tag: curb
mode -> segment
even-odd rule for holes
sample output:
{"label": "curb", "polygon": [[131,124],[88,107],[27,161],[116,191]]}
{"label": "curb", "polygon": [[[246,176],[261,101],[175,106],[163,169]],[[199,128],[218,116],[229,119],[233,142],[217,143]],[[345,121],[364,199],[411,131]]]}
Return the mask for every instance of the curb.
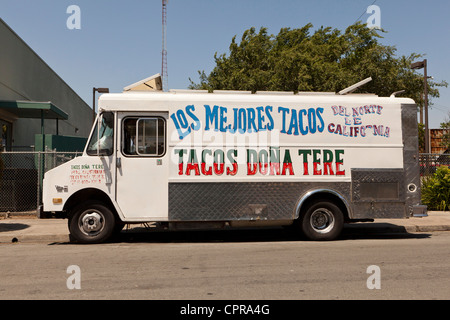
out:
{"label": "curb", "polygon": [[410,231],[413,232],[429,232],[446,231],[450,231],[450,226],[448,225],[431,225],[427,226],[411,226],[411,229],[415,228],[415,231]]}
{"label": "curb", "polygon": [[[0,218],[0,244],[13,243],[40,243],[44,242],[51,243],[57,242],[66,243],[70,243],[70,236],[65,219],[39,219],[32,215],[15,215],[5,219]],[[391,219],[382,219],[367,223],[361,223],[345,224],[344,231],[360,235],[365,234],[371,235],[378,234],[402,234],[425,232],[425,233],[450,231],[450,214],[447,212],[434,212],[427,218],[414,220],[412,219]]]}
{"label": "curb", "polygon": [[[450,225],[441,225],[419,226],[415,225],[407,226],[392,225],[386,226],[362,226],[348,225],[344,227],[352,233],[372,235],[377,234],[410,234],[422,232],[427,232],[450,231]],[[0,244],[31,243],[70,243],[70,234],[50,234],[42,235],[10,234],[8,235],[0,235]]]}
{"label": "curb", "polygon": [[69,242],[70,238],[69,239],[69,235],[54,235],[48,234],[50,235],[10,235],[0,236],[0,244],[11,243],[32,243],[53,242]]}

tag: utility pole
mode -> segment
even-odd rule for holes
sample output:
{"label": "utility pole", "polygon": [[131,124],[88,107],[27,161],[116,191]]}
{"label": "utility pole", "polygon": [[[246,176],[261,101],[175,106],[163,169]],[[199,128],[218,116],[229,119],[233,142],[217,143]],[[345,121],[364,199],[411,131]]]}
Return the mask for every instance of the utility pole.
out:
{"label": "utility pole", "polygon": [[425,153],[430,153],[430,140],[429,136],[428,117],[428,85],[427,64],[427,59],[422,60],[424,61],[416,62],[411,64],[411,69],[424,69],[424,102],[425,124],[425,138],[424,136],[425,142]]}
{"label": "utility pole", "polygon": [[168,80],[167,59],[167,49],[166,45],[167,35],[167,8],[168,0],[162,0],[162,73],[161,71],[162,79],[163,91],[167,91],[168,89]]}

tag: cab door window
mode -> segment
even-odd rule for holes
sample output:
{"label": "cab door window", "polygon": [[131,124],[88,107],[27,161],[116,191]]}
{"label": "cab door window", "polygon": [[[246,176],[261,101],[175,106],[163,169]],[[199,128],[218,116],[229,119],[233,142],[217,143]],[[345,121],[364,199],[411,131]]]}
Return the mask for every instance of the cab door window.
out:
{"label": "cab door window", "polygon": [[165,141],[166,127],[165,119],[158,117],[153,117],[147,118],[126,118],[123,122],[123,132],[122,151],[125,156],[150,157],[162,157],[165,153],[166,145]]}

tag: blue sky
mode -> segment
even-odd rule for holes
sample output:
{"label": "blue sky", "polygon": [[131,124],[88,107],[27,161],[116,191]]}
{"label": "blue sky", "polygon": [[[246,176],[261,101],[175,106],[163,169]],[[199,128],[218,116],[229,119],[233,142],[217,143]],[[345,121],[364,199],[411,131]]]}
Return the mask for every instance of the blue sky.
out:
{"label": "blue sky", "polygon": [[[243,31],[251,27],[267,27],[269,33],[277,34],[282,27],[299,28],[311,22],[316,30],[321,26],[328,26],[342,30],[358,20],[366,22],[370,15],[366,13],[366,8],[374,3],[381,9],[381,27],[387,31],[382,40],[383,44],[396,46],[398,55],[408,55],[413,52],[424,54],[428,61],[428,73],[437,81],[445,80],[450,83],[450,18],[450,0],[376,0],[320,0],[311,1],[292,0],[169,0],[167,37],[169,88],[184,89],[189,85],[189,77],[198,82],[197,70],[205,70],[208,74],[214,66],[214,53],[227,53],[232,37],[236,35],[239,40]],[[90,105],[92,104],[92,87],[109,87],[112,92],[121,92],[124,87],[161,71],[161,0],[0,0],[0,17],[58,74]],[[440,99],[436,99],[429,112],[431,128],[438,128],[440,123],[450,116],[450,88],[442,88]],[[78,5],[81,11],[81,30],[69,30],[65,24],[70,15],[65,12],[70,5]]]}

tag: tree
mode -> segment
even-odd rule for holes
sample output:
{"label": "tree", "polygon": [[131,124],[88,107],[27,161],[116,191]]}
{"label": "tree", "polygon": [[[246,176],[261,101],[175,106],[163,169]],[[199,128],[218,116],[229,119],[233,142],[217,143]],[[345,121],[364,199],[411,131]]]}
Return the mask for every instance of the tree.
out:
{"label": "tree", "polygon": [[[244,31],[240,43],[236,43],[236,36],[233,37],[229,49],[229,54],[214,55],[216,65],[208,76],[204,71],[199,71],[200,82],[196,83],[190,79],[190,89],[219,90],[272,91],[322,91],[337,92],[368,77],[374,80],[357,90],[377,94],[381,96],[388,96],[396,91],[405,90],[404,95],[414,99],[419,107],[424,104],[423,93],[423,76],[410,68],[410,64],[424,55],[413,53],[408,56],[396,57],[396,47],[380,44],[382,30],[370,29],[360,22],[348,27],[344,32],[328,27],[322,27],[312,33],[312,23],[298,29],[282,28],[277,36],[269,35],[266,28],[260,28],[259,33],[253,28]],[[447,82],[428,81],[430,97],[439,97],[439,87],[447,86]]]}
{"label": "tree", "polygon": [[421,123],[419,123],[418,126],[418,135],[419,151],[420,153],[424,153],[425,147],[425,125]]}

